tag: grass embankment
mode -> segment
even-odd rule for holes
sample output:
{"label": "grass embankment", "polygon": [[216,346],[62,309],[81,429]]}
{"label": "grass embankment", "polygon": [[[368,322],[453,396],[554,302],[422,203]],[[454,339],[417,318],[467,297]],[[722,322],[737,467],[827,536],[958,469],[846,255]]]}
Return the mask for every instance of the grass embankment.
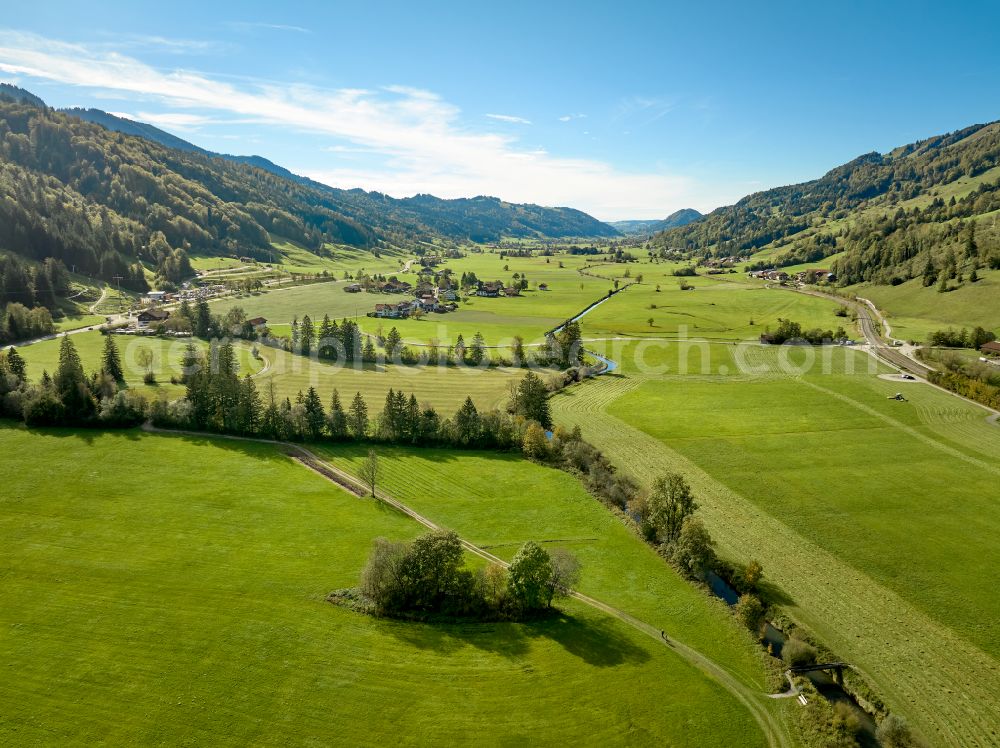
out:
{"label": "grass embankment", "polygon": [[[865,362],[855,362],[856,375],[837,374],[860,352],[838,351],[845,358],[830,376],[783,374],[774,349],[760,348],[758,356],[775,360],[749,374],[646,375],[634,368],[563,392],[553,401],[558,423],[582,426],[586,436],[640,481],[670,468],[686,474],[699,498],[702,513],[723,554],[737,561],[758,558],[787,610],[873,681],[892,709],[906,715],[934,744],[987,745],[1000,733],[998,608],[991,592],[1000,580],[994,567],[983,561],[994,555],[992,540],[1000,529],[1000,510],[993,499],[1000,470],[1000,431],[986,422],[984,411],[925,385],[883,381],[866,372]],[[733,364],[734,348],[712,345],[712,367]],[[908,403],[885,398],[904,387]]]}
{"label": "grass embankment", "polygon": [[[0,445],[11,470],[0,504],[0,566],[5,570],[0,619],[5,635],[0,638],[0,741],[7,744],[80,743],[342,744],[495,742],[728,745],[763,745],[763,737],[743,707],[670,650],[610,618],[571,604],[564,617],[533,624],[430,625],[374,620],[325,603],[329,590],[354,584],[375,535],[409,539],[422,529],[405,517],[349,495],[265,445],[147,434],[43,431],[0,425]],[[504,476],[519,475],[518,464],[504,464]],[[493,514],[503,514],[503,504],[495,500]]]}
{"label": "grass embankment", "polygon": [[938,293],[936,286],[924,287],[920,278],[895,286],[880,286],[865,284],[850,287],[846,290],[872,300],[885,315],[892,329],[893,337],[906,340],[926,341],[931,332],[952,328],[957,329],[979,326],[1000,335],[1000,271],[979,270],[980,279],[975,283],[966,282],[960,288],[944,293]]}

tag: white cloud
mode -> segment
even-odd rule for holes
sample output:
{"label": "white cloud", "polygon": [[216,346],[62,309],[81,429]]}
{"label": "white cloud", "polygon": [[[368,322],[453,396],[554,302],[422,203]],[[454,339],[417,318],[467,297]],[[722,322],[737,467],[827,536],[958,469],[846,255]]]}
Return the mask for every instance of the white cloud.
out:
{"label": "white cloud", "polygon": [[180,55],[218,53],[230,51],[233,47],[228,43],[217,41],[169,38],[157,35],[130,34],[114,35],[114,41],[101,43],[94,47],[111,51],[126,49],[154,50]]}
{"label": "white cloud", "polygon": [[127,101],[156,102],[175,111],[162,117],[180,115],[174,126],[195,126],[198,117],[247,119],[280,129],[327,135],[353,147],[371,150],[382,158],[372,169],[323,168],[322,161],[312,162],[310,176],[336,186],[375,189],[400,197],[426,191],[448,198],[492,193],[506,200],[576,207],[608,220],[646,215],[663,215],[680,206],[711,207],[688,199],[695,186],[685,177],[653,172],[624,171],[598,160],[557,156],[521,146],[512,135],[478,131],[464,123],[460,109],[428,90],[392,85],[378,91],[355,89],[327,90],[305,85],[246,80],[229,81],[181,68],[164,72],[118,52],[101,51],[17,31],[0,31],[0,73],[91,89],[92,95],[110,94]]}
{"label": "white cloud", "polygon": [[528,125],[532,124],[530,120],[518,116],[489,113],[485,115],[488,118],[508,123]]}
{"label": "white cloud", "polygon": [[269,30],[284,31],[307,34],[313,33],[311,29],[299,26],[286,24],[279,24],[263,22],[234,21],[226,24],[230,28],[243,31],[264,30]]}
{"label": "white cloud", "polygon": [[578,113],[574,114],[570,114],[561,116],[557,119],[562,122],[567,122],[578,119],[586,118],[587,115],[582,113]]}

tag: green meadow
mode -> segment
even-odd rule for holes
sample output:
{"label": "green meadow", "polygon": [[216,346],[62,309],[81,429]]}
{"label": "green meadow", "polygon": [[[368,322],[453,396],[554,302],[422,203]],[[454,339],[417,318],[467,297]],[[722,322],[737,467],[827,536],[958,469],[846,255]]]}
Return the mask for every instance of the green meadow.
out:
{"label": "green meadow", "polygon": [[469,367],[403,366],[370,363],[341,366],[292,354],[282,350],[260,346],[260,355],[265,359],[267,368],[259,372],[256,381],[259,390],[264,394],[272,381],[278,396],[294,398],[297,393],[315,387],[327,406],[333,389],[337,389],[345,407],[357,391],[361,393],[373,415],[381,411],[387,391],[391,388],[416,395],[421,404],[432,404],[442,416],[450,416],[460,407],[467,397],[471,397],[478,408],[484,410],[500,407],[507,397],[511,386],[523,377],[524,369],[492,369],[482,370]]}
{"label": "green meadow", "polygon": [[[183,352],[188,342],[193,341],[201,350],[207,350],[209,344],[197,338],[185,338],[171,339],[154,337],[115,335],[114,339],[120,353],[127,386],[152,395],[162,391],[171,396],[183,396],[183,387],[170,384],[171,377],[180,377]],[[44,371],[54,374],[58,365],[61,337],[39,342],[32,345],[18,348],[27,365],[27,374],[30,380],[38,382]],[[70,337],[80,356],[85,372],[89,373],[100,369],[105,336],[98,331],[88,331],[75,334]],[[238,340],[235,344],[241,374],[259,372],[263,364],[251,356],[252,345]],[[152,370],[158,380],[156,385],[147,385],[142,381],[146,370],[140,364],[140,352],[144,348],[153,354]]]}
{"label": "green meadow", "polygon": [[[585,490],[573,476],[525,461],[519,455],[497,455],[446,449],[378,448],[383,463],[382,489],[442,526],[456,530],[462,537],[508,561],[525,541],[532,539],[549,547],[562,546],[572,551],[582,562],[582,576],[578,589],[656,626],[723,663],[759,692],[765,691],[759,656],[723,605],[680,578],[663,560]],[[326,446],[318,451],[333,464],[356,474],[369,449],[356,446]]]}
{"label": "green meadow", "polygon": [[[282,326],[307,314],[316,322],[328,313],[332,319],[355,318],[366,332],[374,333],[380,328],[396,327],[409,343],[425,343],[435,338],[445,343],[452,342],[461,333],[467,340],[480,331],[491,345],[508,344],[513,336],[520,335],[527,341],[540,341],[546,331],[560,324],[606,294],[613,286],[610,281],[581,274],[576,271],[585,265],[583,258],[565,256],[500,259],[498,254],[481,253],[445,263],[459,277],[465,272],[475,272],[480,279],[510,282],[514,272],[529,278],[529,289],[520,297],[487,298],[471,296],[461,303],[457,311],[444,314],[431,313],[418,320],[381,320],[365,316],[379,303],[394,303],[410,297],[404,295],[369,293],[345,293],[343,282],[319,284],[272,290],[258,295],[220,300],[212,304],[213,311],[220,314],[233,306],[240,306],[251,316],[263,316],[273,325]],[[416,273],[396,273],[402,279],[415,283]],[[538,284],[548,284],[549,290],[538,290]]]}
{"label": "green meadow", "polygon": [[[526,624],[423,624],[375,620],[325,603],[329,591],[355,583],[374,537],[411,538],[421,530],[415,521],[347,493],[265,445],[147,434],[28,430],[4,424],[0,436],[4,457],[15,465],[0,499],[0,566],[5,569],[0,616],[0,741],[6,744],[172,744],[255,745],[460,743],[766,745],[762,732],[740,703],[669,648],[601,613],[571,602],[557,618]],[[679,602],[696,609],[687,615],[725,638],[717,647],[746,673],[753,663],[727,621],[650,558],[638,579],[624,578],[623,590],[653,577],[666,593],[664,620]],[[489,486],[470,475],[495,517],[509,512],[521,528],[504,536],[509,541],[523,533],[522,497],[510,508],[503,482]],[[484,459],[469,466],[512,477],[516,489],[544,470],[509,461],[493,471]],[[576,528],[589,534],[607,528],[593,515]],[[544,503],[556,494],[538,496],[538,513],[553,516]],[[628,537],[612,541],[608,550],[627,546]]]}
{"label": "green meadow", "polygon": [[[1000,691],[1000,610],[992,593],[1000,579],[992,559],[1000,522],[995,486],[1000,473],[1000,430],[984,410],[927,385],[883,380],[886,371],[860,352],[835,348],[831,360],[807,366],[811,348],[790,351],[766,347],[709,346],[705,366],[699,368],[701,351],[687,343],[662,347],[645,357],[660,368],[634,365],[635,342],[617,350],[624,363],[619,372],[559,393],[552,402],[558,424],[577,425],[622,468],[644,483],[663,470],[679,470],[693,483],[704,518],[723,556],[742,562],[758,559],[781,606],[869,679],[893,710],[903,713],[934,744],[977,744],[1000,728],[1000,711],[993,696]],[[902,389],[906,402],[888,399]]]}

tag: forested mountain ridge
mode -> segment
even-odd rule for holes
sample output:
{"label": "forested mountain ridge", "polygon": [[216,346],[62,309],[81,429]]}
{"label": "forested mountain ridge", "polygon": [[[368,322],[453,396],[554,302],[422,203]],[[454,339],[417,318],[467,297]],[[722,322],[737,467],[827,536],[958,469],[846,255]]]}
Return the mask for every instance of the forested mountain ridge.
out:
{"label": "forested mountain ridge", "polygon": [[[656,246],[686,251],[701,256],[751,256],[766,247],[765,265],[787,265],[818,261],[836,254],[831,264],[843,284],[859,282],[896,283],[925,273],[936,278],[942,268],[954,264],[947,254],[967,242],[971,224],[1000,207],[1000,122],[978,125],[897,148],[887,154],[869,153],[834,169],[818,179],[749,195],[732,206],[721,208],[695,223],[658,234],[653,241]],[[988,225],[980,226],[978,261],[989,262],[997,240],[991,218]]]}
{"label": "forested mountain ridge", "polygon": [[260,157],[218,157],[207,152],[167,147],[144,136],[121,133],[44,106],[32,95],[10,86],[0,97],[0,248],[39,262],[50,257],[102,279],[124,276],[123,284],[137,289],[145,286],[139,262],[164,271],[181,261],[176,251],[268,256],[272,233],[291,239],[322,255],[328,243],[361,247],[400,246],[433,239],[478,240],[530,235],[607,235],[615,230],[578,211],[514,205],[488,198],[449,202],[422,196],[405,201],[359,190],[337,190],[294,175],[267,162],[273,169],[260,168]]}

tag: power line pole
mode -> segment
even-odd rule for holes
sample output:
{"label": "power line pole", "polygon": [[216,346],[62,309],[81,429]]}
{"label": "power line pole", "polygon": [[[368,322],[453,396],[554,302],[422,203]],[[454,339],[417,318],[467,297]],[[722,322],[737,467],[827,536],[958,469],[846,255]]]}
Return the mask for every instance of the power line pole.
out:
{"label": "power line pole", "polygon": [[120,282],[123,278],[123,276],[117,275],[112,278],[116,280],[119,303],[119,313],[121,313],[123,308],[123,302],[120,289]]}

